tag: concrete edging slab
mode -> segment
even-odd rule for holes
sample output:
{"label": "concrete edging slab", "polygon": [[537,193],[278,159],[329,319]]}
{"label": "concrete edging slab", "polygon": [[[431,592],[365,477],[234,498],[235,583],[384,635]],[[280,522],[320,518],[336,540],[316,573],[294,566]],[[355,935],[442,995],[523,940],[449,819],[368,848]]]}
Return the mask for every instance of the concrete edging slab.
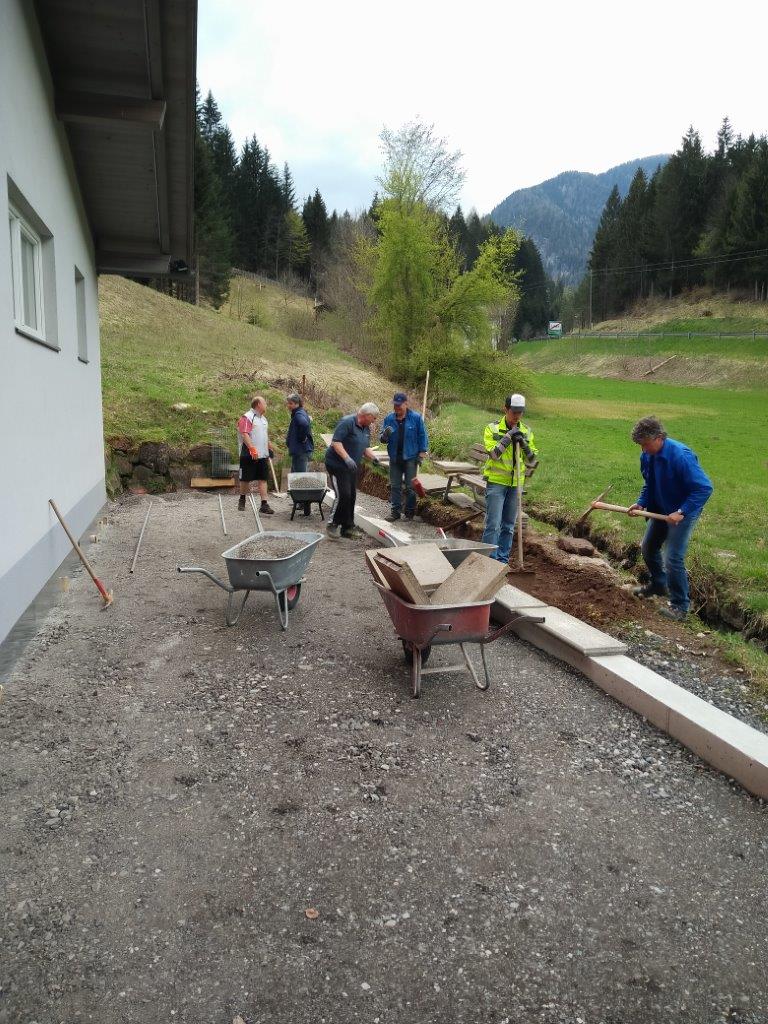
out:
{"label": "concrete edging slab", "polygon": [[[521,620],[512,628],[517,635],[579,671],[611,696],[646,719],[689,749],[713,767],[739,782],[748,792],[768,800],[768,736],[712,705],[622,653],[586,653],[572,644],[572,639],[540,624]],[[535,605],[523,607],[522,598],[516,595],[512,602],[495,602],[492,610],[494,618],[502,622],[508,621],[516,610],[527,611],[532,615],[545,614],[552,609]]]}

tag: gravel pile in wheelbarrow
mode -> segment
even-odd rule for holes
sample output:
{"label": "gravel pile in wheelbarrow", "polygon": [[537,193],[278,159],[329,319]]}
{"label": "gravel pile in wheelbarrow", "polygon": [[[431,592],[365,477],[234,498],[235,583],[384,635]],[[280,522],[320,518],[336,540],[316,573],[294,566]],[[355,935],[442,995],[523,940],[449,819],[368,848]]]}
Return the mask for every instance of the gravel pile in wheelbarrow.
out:
{"label": "gravel pile in wheelbarrow", "polygon": [[303,474],[297,474],[291,473],[290,476],[289,488],[291,491],[320,490],[324,489],[325,485],[325,481],[324,474],[313,473]]}
{"label": "gravel pile in wheelbarrow", "polygon": [[294,554],[306,546],[307,542],[301,539],[286,537],[272,537],[265,535],[239,547],[236,557],[246,559],[270,559],[286,557]]}

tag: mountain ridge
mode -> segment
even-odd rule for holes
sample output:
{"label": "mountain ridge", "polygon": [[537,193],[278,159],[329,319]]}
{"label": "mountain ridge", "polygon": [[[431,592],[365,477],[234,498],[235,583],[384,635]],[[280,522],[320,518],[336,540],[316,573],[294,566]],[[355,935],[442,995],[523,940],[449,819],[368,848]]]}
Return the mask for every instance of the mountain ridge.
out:
{"label": "mountain ridge", "polygon": [[514,191],[492,209],[489,218],[501,228],[514,227],[533,239],[539,249],[547,273],[554,278],[561,278],[568,284],[576,284],[584,272],[597,225],[605,203],[614,185],[618,186],[621,196],[625,196],[634,175],[640,166],[649,177],[669,159],[669,154],[657,154],[628,161],[598,173],[569,170],[536,185]]}

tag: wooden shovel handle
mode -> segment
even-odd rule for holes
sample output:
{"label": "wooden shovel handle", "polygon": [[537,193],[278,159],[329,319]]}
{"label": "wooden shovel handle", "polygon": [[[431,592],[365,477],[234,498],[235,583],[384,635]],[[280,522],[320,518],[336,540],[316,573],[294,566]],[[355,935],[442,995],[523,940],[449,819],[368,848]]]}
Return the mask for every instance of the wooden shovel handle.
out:
{"label": "wooden shovel handle", "polygon": [[[624,513],[628,513],[629,507],[599,501],[595,501],[590,504],[592,508],[618,512]],[[667,522],[669,516],[662,514],[637,509],[636,511],[638,516],[650,519],[655,519]]]}

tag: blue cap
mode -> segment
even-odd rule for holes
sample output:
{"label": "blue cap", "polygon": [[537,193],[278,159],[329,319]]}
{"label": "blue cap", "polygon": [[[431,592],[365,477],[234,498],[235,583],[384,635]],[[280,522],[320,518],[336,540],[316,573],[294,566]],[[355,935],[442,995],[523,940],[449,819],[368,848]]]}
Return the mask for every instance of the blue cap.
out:
{"label": "blue cap", "polygon": [[404,403],[408,401],[408,397],[406,393],[402,392],[396,392],[393,397],[393,404],[400,404]]}

